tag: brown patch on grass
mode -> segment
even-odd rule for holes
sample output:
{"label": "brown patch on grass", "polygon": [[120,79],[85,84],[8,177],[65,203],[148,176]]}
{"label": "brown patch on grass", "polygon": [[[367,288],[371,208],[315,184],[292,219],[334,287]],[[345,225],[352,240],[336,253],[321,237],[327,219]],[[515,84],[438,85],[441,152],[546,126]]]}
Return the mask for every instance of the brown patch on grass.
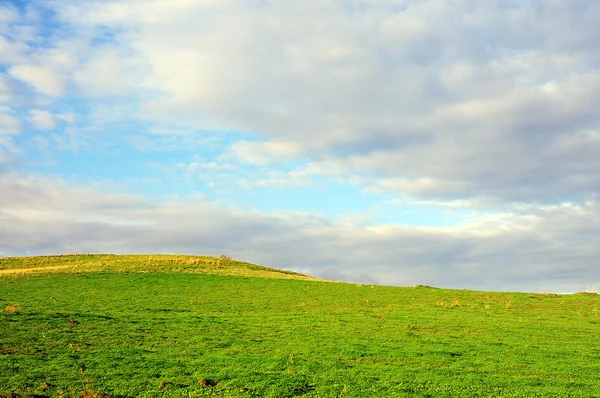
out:
{"label": "brown patch on grass", "polygon": [[90,390],[86,390],[77,395],[78,396],[72,395],[67,395],[66,397],[62,391],[57,394],[58,398],[105,398],[109,397],[98,392],[95,392]]}
{"label": "brown patch on grass", "polygon": [[17,304],[10,304],[5,307],[5,311],[10,313],[14,313],[21,310],[21,307]]}
{"label": "brown patch on grass", "polygon": [[25,268],[20,268],[0,269],[0,275],[7,274],[5,275],[16,274],[26,274],[38,272],[43,271],[51,271],[60,270],[68,268],[73,268],[73,265],[60,265],[58,266],[37,267]]}
{"label": "brown patch on grass", "polygon": [[218,385],[219,384],[217,381],[210,379],[202,379],[198,381],[198,385],[205,387],[214,387]]}
{"label": "brown patch on grass", "polygon": [[78,398],[102,398],[105,396],[103,395],[102,395],[98,392],[89,391],[89,390],[81,393]]}
{"label": "brown patch on grass", "polygon": [[173,386],[180,388],[190,387],[189,386],[188,384],[170,382],[168,381],[161,381],[159,384],[159,388],[164,388],[170,385]]}
{"label": "brown patch on grass", "polygon": [[0,352],[3,352],[9,354],[15,354],[21,352],[21,350],[17,348],[8,348],[2,345],[0,345]]}
{"label": "brown patch on grass", "polygon": [[53,384],[47,381],[44,381],[44,382],[40,387],[39,389],[41,390],[45,390],[46,389],[53,386]]}

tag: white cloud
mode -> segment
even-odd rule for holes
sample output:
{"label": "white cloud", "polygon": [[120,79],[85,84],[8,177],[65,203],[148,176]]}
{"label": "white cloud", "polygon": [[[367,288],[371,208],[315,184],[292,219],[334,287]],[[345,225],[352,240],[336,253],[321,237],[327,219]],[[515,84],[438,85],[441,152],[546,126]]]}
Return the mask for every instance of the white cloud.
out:
{"label": "white cloud", "polygon": [[40,37],[38,30],[35,26],[31,25],[13,25],[10,34],[11,38],[17,42],[21,43],[34,42],[38,41]]}
{"label": "white cloud", "polygon": [[70,124],[74,124],[75,122],[75,116],[77,116],[73,113],[68,113],[64,114],[56,114],[56,116],[58,119]]}
{"label": "white cloud", "polygon": [[54,115],[50,112],[38,109],[30,109],[28,120],[36,129],[41,130],[51,130],[55,128],[56,124],[56,120]]}
{"label": "white cloud", "polygon": [[296,143],[274,142],[258,142],[238,141],[231,145],[229,152],[234,158],[244,163],[258,165],[266,165],[272,163],[283,162],[301,156],[300,147]]}
{"label": "white cloud", "polygon": [[21,124],[20,120],[16,117],[15,112],[12,108],[4,105],[0,105],[0,136],[13,135],[19,134],[21,129]]}
{"label": "white cloud", "polygon": [[[117,94],[123,95],[127,94],[128,87],[133,86],[137,80],[136,76],[137,72],[129,59],[129,55],[124,53],[119,53],[117,49],[107,46],[93,52],[90,59],[75,70],[73,74],[73,80],[83,92],[86,96],[97,96]],[[139,69],[143,69],[143,65],[139,65]]]}
{"label": "white cloud", "polygon": [[16,7],[11,6],[7,5],[0,5],[0,34],[6,33],[9,31],[10,25],[18,20],[19,15]]}
{"label": "white cloud", "polygon": [[430,207],[450,208],[465,209],[472,208],[481,207],[481,205],[475,201],[470,200],[466,200],[440,201],[428,201],[418,200],[406,201],[395,199],[387,203],[399,206],[408,205],[412,205]]}
{"label": "white cloud", "polygon": [[382,178],[374,181],[369,185],[367,189],[380,193],[389,193],[391,192],[402,193],[410,197],[429,197],[446,198],[459,197],[464,193],[469,191],[468,183],[464,181],[436,180],[429,178],[414,178],[410,179],[402,178]]}
{"label": "white cloud", "polygon": [[[0,105],[0,177],[6,170],[10,170],[15,161],[15,155],[21,151],[19,149],[15,144],[12,137],[21,133],[21,122],[16,116],[15,111],[11,108],[4,105]],[[6,193],[10,191],[2,191]]]}
{"label": "white cloud", "polygon": [[304,170],[292,170],[290,171],[276,171],[268,172],[264,178],[257,178],[249,179],[243,178],[236,182],[240,187],[247,188],[252,188],[256,187],[265,188],[297,188],[304,187],[315,184],[310,180],[310,175]]}
{"label": "white cloud", "polygon": [[0,74],[0,103],[6,103],[11,101],[16,93],[17,89],[9,77],[3,74]]}
{"label": "white cloud", "polygon": [[26,54],[30,48],[25,44],[8,40],[6,37],[0,36],[0,64],[10,64],[18,62],[23,62],[26,58]]}
{"label": "white cloud", "polygon": [[52,68],[44,65],[21,64],[12,67],[7,71],[10,75],[31,85],[38,91],[52,97],[59,97],[64,94],[66,87],[66,83],[63,77]]}
{"label": "white cloud", "polygon": [[56,149],[61,150],[66,150],[70,151],[77,152],[83,147],[88,146],[87,141],[79,133],[77,127],[71,126],[66,128],[60,133],[55,133],[50,136],[56,145]]}

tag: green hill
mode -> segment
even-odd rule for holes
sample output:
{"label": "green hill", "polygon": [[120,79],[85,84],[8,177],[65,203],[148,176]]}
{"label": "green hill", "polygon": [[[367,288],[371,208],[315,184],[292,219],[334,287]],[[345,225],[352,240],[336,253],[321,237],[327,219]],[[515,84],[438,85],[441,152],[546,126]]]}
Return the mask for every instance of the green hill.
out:
{"label": "green hill", "polygon": [[422,287],[409,288],[323,282],[302,275],[231,260],[193,256],[157,256],[72,255],[68,256],[0,258],[0,397],[157,397],[161,396],[218,397],[600,397],[599,296],[592,294],[567,295],[477,292]]}

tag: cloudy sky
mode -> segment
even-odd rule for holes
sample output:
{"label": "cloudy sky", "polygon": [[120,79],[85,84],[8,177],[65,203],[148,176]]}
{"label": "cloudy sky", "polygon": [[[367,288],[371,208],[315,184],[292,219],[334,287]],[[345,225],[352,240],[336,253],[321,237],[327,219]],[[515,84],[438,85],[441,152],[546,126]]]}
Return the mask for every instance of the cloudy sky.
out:
{"label": "cloudy sky", "polygon": [[600,2],[594,0],[155,0],[5,0],[0,3],[0,256],[90,252],[228,254],[238,259],[336,280],[397,285],[425,284],[451,288],[545,292],[573,292],[600,287],[600,41]]}

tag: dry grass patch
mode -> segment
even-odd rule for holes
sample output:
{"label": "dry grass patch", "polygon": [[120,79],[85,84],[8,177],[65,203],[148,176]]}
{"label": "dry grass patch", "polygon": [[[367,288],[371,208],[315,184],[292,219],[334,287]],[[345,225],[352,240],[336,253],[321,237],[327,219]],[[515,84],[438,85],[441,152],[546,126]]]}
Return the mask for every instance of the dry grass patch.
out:
{"label": "dry grass patch", "polygon": [[71,274],[95,272],[177,272],[201,274],[211,274],[235,276],[288,279],[319,280],[295,272],[260,266],[254,264],[233,260],[229,255],[222,254],[218,257],[178,255],[144,255],[82,254],[80,255],[40,256],[32,257],[14,257],[0,258],[0,276],[20,276],[32,274]]}
{"label": "dry grass patch", "polygon": [[21,307],[17,304],[10,304],[6,306],[5,309],[6,312],[13,313],[17,312],[21,310]]}

